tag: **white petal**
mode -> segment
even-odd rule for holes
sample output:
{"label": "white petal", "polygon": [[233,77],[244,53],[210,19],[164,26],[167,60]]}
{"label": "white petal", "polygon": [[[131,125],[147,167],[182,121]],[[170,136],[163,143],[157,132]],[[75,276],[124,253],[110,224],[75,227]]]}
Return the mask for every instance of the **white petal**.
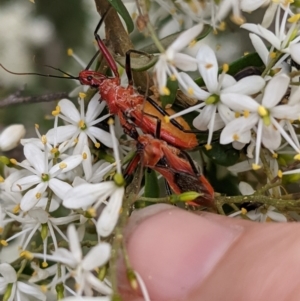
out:
{"label": "white petal", "polygon": [[30,175],[32,176],[27,176],[22,178],[18,180],[12,184],[11,191],[16,192],[24,191],[33,186],[41,182],[41,177],[36,175]]}
{"label": "white petal", "polygon": [[69,184],[58,179],[54,178],[55,179],[50,179],[49,184],[49,186],[54,193],[61,199],[63,199],[68,191],[73,187]]}
{"label": "white petal", "polygon": [[[72,125],[67,125],[63,126],[58,126],[55,130],[54,128],[49,130],[46,135],[48,142],[52,144],[56,143],[61,143],[66,141],[70,139],[75,134],[78,129],[78,126]],[[55,138],[56,136],[56,140]]]}
{"label": "white petal", "polygon": [[279,131],[271,124],[272,125],[266,126],[264,124],[262,132],[262,142],[267,149],[273,150],[277,149],[280,146],[281,142],[281,136]]}
{"label": "white petal", "polygon": [[267,66],[269,57],[269,52],[266,46],[262,40],[258,35],[250,33],[249,35],[252,42],[253,46],[263,62],[265,66]]}
{"label": "white petal", "polygon": [[110,244],[103,242],[96,246],[91,249],[85,257],[82,262],[82,267],[87,271],[91,271],[96,268],[99,267],[103,266],[109,260],[111,252],[111,248]]}
{"label": "white petal", "polygon": [[26,144],[24,147],[24,154],[26,158],[34,168],[35,169],[41,174],[47,172],[45,164],[45,153],[41,151],[38,147],[32,144]]}
{"label": "white petal", "polygon": [[251,195],[255,193],[255,191],[251,186],[251,185],[246,182],[240,182],[239,185],[239,189],[243,196],[244,195]]}
{"label": "white petal", "polygon": [[15,271],[11,265],[7,263],[3,263],[1,264],[0,265],[0,273],[3,277],[7,283],[13,283],[17,281],[17,275]]}
{"label": "white petal", "polygon": [[241,4],[241,9],[246,12],[251,12],[257,9],[266,3],[270,2],[268,1],[270,0],[242,0],[240,6]]}
{"label": "white petal", "polygon": [[[296,87],[292,86],[291,90],[291,94],[289,98],[288,104],[291,105],[299,104],[300,102],[300,86],[298,87]],[[299,50],[300,52],[300,49]]]}
{"label": "white petal", "polygon": [[265,80],[260,76],[252,75],[254,76],[250,76],[243,78],[237,82],[233,85],[227,88],[222,90],[221,93],[235,93],[247,95],[251,95],[261,91],[265,85]]}
{"label": "white petal", "polygon": [[0,149],[3,151],[8,151],[16,147],[19,143],[21,138],[25,136],[26,131],[24,126],[20,124],[14,124],[5,128],[2,132],[0,136]]}
{"label": "white petal", "polygon": [[68,208],[76,209],[91,205],[98,200],[99,196],[105,199],[116,189],[115,183],[113,181],[104,182],[99,184],[85,184],[77,186],[69,191],[63,198],[63,205]]}
{"label": "white petal", "polygon": [[29,296],[31,297],[29,298],[35,298],[39,300],[46,301],[46,296],[41,290],[38,286],[31,285],[18,281],[17,286],[18,290]]}
{"label": "white petal", "polygon": [[176,53],[175,56],[174,61],[174,65],[178,68],[184,71],[196,71],[197,69],[197,60],[194,58],[186,54],[180,53]]}
{"label": "white petal", "polygon": [[219,103],[218,106],[218,111],[220,116],[225,124],[226,124],[235,119],[235,115],[233,111],[232,111],[225,105],[221,103]]}
{"label": "white petal", "polygon": [[97,278],[91,273],[88,273],[86,276],[86,280],[94,289],[102,294],[109,295],[113,292],[112,291],[110,287],[103,282],[101,281]]}
{"label": "white petal", "polygon": [[284,95],[286,93],[288,86],[290,82],[290,78],[286,75],[285,74],[281,74],[276,76],[275,76],[270,80],[265,89],[264,94],[262,101],[262,105],[268,108],[271,108],[277,105]]}
{"label": "white petal", "polygon": [[85,145],[88,145],[88,140],[87,131],[80,131],[79,134],[77,142],[75,147],[73,151],[74,156],[75,155],[82,154],[83,150]]}
{"label": "white petal", "polygon": [[64,115],[76,123],[78,123],[80,120],[80,116],[79,112],[75,106],[70,100],[66,99],[63,99],[59,101],[58,105],[60,106],[61,112]]}
{"label": "white petal", "polygon": [[268,210],[267,215],[270,218],[274,221],[279,222],[287,222],[287,218],[282,214],[274,211]]}
{"label": "white petal", "polygon": [[[70,251],[64,248],[58,248],[58,249],[54,251],[53,255],[49,255],[46,257],[50,259],[49,260],[56,262],[60,262],[72,268],[75,268],[77,264],[77,262]],[[40,258],[36,255],[35,253],[35,257]]]}
{"label": "white petal", "polygon": [[197,98],[199,100],[204,100],[208,98],[211,94],[204,90],[199,87],[195,82],[188,74],[181,72],[180,74],[181,78],[188,88],[192,88],[193,92],[192,96],[191,94],[190,96],[187,90],[179,84],[180,88],[189,96]]}
{"label": "white petal", "polygon": [[251,133],[250,131],[256,123],[258,119],[258,115],[251,114],[250,116],[246,118],[244,117],[240,117],[233,120],[226,125],[221,134],[220,139],[220,143],[222,144],[226,144],[230,143],[235,140],[240,142],[243,143],[249,143],[251,138]]}
{"label": "white petal", "polygon": [[82,161],[83,170],[84,170],[85,179],[89,180],[92,176],[93,172],[92,167],[92,158],[90,150],[91,149],[87,146],[89,145],[84,145],[82,156],[83,160]]}
{"label": "white petal", "polygon": [[112,148],[112,139],[111,134],[99,128],[92,126],[93,127],[89,127],[86,131],[86,134],[89,136],[95,137],[96,139],[105,145],[111,148]]}
{"label": "white petal", "polygon": [[40,208],[35,208],[31,210],[28,213],[29,216],[37,221],[42,224],[47,222],[48,220],[48,213],[44,210]]}
{"label": "white petal", "polygon": [[226,74],[220,74],[219,77],[219,82],[221,77],[222,77],[222,85],[221,83],[222,90],[224,90],[229,87],[233,85],[237,82],[234,77],[230,75],[225,73]]}
{"label": "white petal", "polygon": [[241,112],[245,110],[249,110],[251,112],[256,112],[259,106],[259,105],[255,100],[250,97],[246,95],[230,93],[222,93],[220,96],[222,102],[234,111]]}
{"label": "white petal", "polygon": [[300,104],[292,106],[288,105],[279,105],[273,108],[272,108],[271,112],[272,116],[278,119],[282,119],[295,120],[299,119],[300,115]]}
{"label": "white petal", "polygon": [[37,197],[44,193],[48,186],[48,184],[47,182],[43,182],[39,184],[34,188],[28,191],[23,197],[20,204],[20,207],[22,211],[27,211],[34,207],[36,204],[40,199],[40,197]]}
{"label": "white petal", "polygon": [[212,113],[215,110],[214,105],[206,105],[202,110],[200,114],[193,120],[193,126],[197,129],[202,131],[206,131],[208,128],[209,123],[211,119]]}
{"label": "white petal", "polygon": [[118,220],[119,216],[120,209],[122,204],[124,192],[124,187],[120,187],[114,192],[105,208],[103,210],[97,222],[97,232],[100,236],[105,237],[109,236],[113,230]]}
{"label": "white petal", "polygon": [[218,83],[217,76],[218,78],[218,65],[216,57],[214,52],[209,46],[205,45],[201,45],[198,51],[197,58],[199,71],[204,81],[209,92],[213,93],[217,93]]}
{"label": "white petal", "polygon": [[[73,169],[79,165],[82,161],[82,155],[72,155],[74,156],[70,156],[59,163],[55,165],[51,168],[49,172],[50,176],[51,176],[57,172],[60,171],[63,173],[67,172]],[[63,168],[59,168],[62,166],[67,166]]]}
{"label": "white petal", "polygon": [[264,17],[262,21],[262,26],[266,28],[268,28],[271,24],[274,18],[276,11],[278,7],[278,3],[272,2],[272,0],[269,6],[265,12]]}
{"label": "white petal", "polygon": [[290,46],[290,53],[292,58],[296,63],[300,64],[300,43],[296,43],[298,44],[294,44]]}
{"label": "white petal", "polygon": [[177,38],[169,47],[166,52],[167,52],[170,50],[176,52],[177,52],[184,48],[200,34],[203,28],[203,24],[201,23],[197,25],[196,25],[180,34]]}
{"label": "white petal", "polygon": [[249,159],[251,160],[246,160],[233,165],[227,168],[229,171],[236,175],[237,173],[252,170],[252,164],[254,163],[254,159]]}
{"label": "white petal", "polygon": [[67,234],[69,241],[69,247],[71,252],[74,257],[74,258],[78,263],[81,262],[82,256],[82,252],[80,242],[79,243],[77,232],[75,226],[72,224],[68,225]]}
{"label": "white petal", "polygon": [[111,301],[111,298],[107,296],[105,297],[95,297],[85,296],[81,296],[79,300],[78,298],[80,297],[76,296],[69,296],[71,297],[67,297],[61,300],[62,301]]}
{"label": "white petal", "polygon": [[100,104],[100,97],[98,93],[96,93],[91,100],[88,105],[85,119],[86,123],[88,123],[95,120],[100,114],[103,110],[105,108],[106,104],[105,102],[101,102]]}

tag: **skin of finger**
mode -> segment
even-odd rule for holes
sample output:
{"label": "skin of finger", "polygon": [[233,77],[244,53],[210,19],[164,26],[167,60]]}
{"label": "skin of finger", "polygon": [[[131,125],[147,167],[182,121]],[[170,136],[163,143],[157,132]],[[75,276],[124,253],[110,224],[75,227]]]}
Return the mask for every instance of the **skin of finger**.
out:
{"label": "skin of finger", "polygon": [[[299,296],[299,285],[300,273],[298,268],[300,255],[298,251],[300,246],[297,240],[300,228],[297,224],[258,224],[236,219],[217,217],[205,213],[204,219],[214,220],[219,224],[225,227],[244,227],[244,232],[223,256],[211,273],[207,276],[206,280],[201,282],[196,288],[189,292],[185,292],[188,296],[176,299],[179,300],[199,300],[199,296],[203,300],[262,300],[266,299],[273,300],[285,300],[288,296],[289,300],[293,300],[293,296]],[[132,245],[128,249],[130,260],[134,268],[143,276],[143,267],[139,266],[139,262],[135,262],[135,258],[141,258],[140,252],[143,251],[144,262],[147,262],[153,253],[151,249],[142,250]],[[131,290],[122,288],[123,300],[143,300],[138,296],[134,297]],[[205,258],[181,258],[178,256],[177,260],[185,261],[192,269],[194,265],[192,260],[205,260]],[[143,221],[147,226],[155,230],[155,225],[151,225],[154,221],[149,218]],[[137,239],[143,240],[147,239],[143,233],[139,233]],[[163,234],[158,224],[157,231],[157,235]],[[157,297],[151,301],[160,300],[164,300]],[[130,238],[126,245],[130,246]],[[170,250],[173,252],[178,254],[177,250]],[[159,265],[156,272],[159,274]],[[206,231],[200,228],[199,231]],[[187,275],[182,275],[183,279]],[[203,217],[199,217],[201,221]],[[152,260],[150,264],[154,264]]]}

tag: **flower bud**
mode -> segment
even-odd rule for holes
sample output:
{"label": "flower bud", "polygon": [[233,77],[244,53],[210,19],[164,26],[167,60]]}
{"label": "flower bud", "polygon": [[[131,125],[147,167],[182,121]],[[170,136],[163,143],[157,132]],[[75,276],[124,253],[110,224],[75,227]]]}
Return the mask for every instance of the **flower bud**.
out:
{"label": "flower bud", "polygon": [[19,143],[20,139],[24,137],[26,131],[24,126],[20,124],[14,124],[4,129],[0,135],[0,149],[3,151],[8,151],[16,147]]}

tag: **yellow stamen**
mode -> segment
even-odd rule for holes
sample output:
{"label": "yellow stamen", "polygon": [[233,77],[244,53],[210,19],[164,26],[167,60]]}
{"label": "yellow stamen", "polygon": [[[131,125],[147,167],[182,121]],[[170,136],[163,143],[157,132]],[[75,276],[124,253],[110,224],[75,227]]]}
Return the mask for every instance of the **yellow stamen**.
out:
{"label": "yellow stamen", "polygon": [[164,120],[166,123],[170,123],[170,117],[168,116],[164,116]]}
{"label": "yellow stamen", "polygon": [[88,155],[87,157],[87,153],[84,152],[82,155],[82,157],[84,160],[87,159]]}
{"label": "yellow stamen", "polygon": [[35,4],[35,1],[33,0],[28,0],[32,3]]}
{"label": "yellow stamen", "polygon": [[261,168],[261,166],[257,164],[253,163],[252,166],[252,167],[253,170],[257,170]]}
{"label": "yellow stamen", "polygon": [[224,73],[227,73],[229,70],[229,65],[225,63],[225,65],[224,63],[222,68]]}
{"label": "yellow stamen", "polygon": [[170,80],[172,81],[176,81],[177,79],[175,74],[171,74],[173,75],[170,75]]}
{"label": "yellow stamen", "polygon": [[194,89],[192,87],[188,87],[187,91],[190,96],[193,96],[194,94]]}
{"label": "yellow stamen", "polygon": [[42,143],[45,145],[47,142],[47,138],[44,134],[41,138]]}
{"label": "yellow stamen", "polygon": [[294,160],[299,160],[300,162],[300,154],[298,154],[294,156]]}
{"label": "yellow stamen", "polygon": [[221,31],[225,31],[226,29],[226,24],[224,21],[220,23],[218,27],[219,30]]}
{"label": "yellow stamen", "polygon": [[78,123],[78,126],[82,129],[84,129],[86,126],[84,121],[82,120],[81,119]]}
{"label": "yellow stamen", "polygon": [[241,25],[245,23],[245,18],[244,18],[241,16],[235,15],[231,15],[233,16],[230,16],[231,21],[240,26]]}
{"label": "yellow stamen", "polygon": [[191,48],[196,45],[197,41],[195,39],[189,43],[189,47]]}
{"label": "yellow stamen", "polygon": [[240,112],[235,112],[235,118],[239,118],[241,116]]}
{"label": "yellow stamen", "polygon": [[91,207],[87,209],[87,212],[90,217],[96,217],[96,210],[92,207]]}
{"label": "yellow stamen", "polygon": [[81,92],[79,94],[79,98],[81,99],[85,99],[86,95],[85,93]]}
{"label": "yellow stamen", "polygon": [[242,215],[246,215],[248,211],[246,211],[248,210],[242,207],[241,209],[241,213]]}
{"label": "yellow stamen", "polygon": [[17,204],[13,209],[13,213],[15,214],[19,212],[20,210],[20,204]]}
{"label": "yellow stamen", "polygon": [[206,69],[209,69],[213,67],[213,64],[209,63],[208,62],[205,66]]}
{"label": "yellow stamen", "polygon": [[212,145],[210,144],[206,144],[205,147],[206,150],[208,151],[212,149]]}
{"label": "yellow stamen", "polygon": [[52,111],[52,115],[55,116],[57,116],[61,111],[60,106],[56,106],[55,110]]}
{"label": "yellow stamen", "polygon": [[73,56],[73,49],[72,48],[68,48],[67,51],[67,55],[69,56]]}
{"label": "yellow stamen", "polygon": [[278,170],[277,176],[280,178],[282,178],[283,174],[281,170]]}
{"label": "yellow stamen", "polygon": [[17,165],[17,163],[18,163],[16,159],[11,158],[10,160],[10,164],[11,163],[15,165]]}
{"label": "yellow stamen", "polygon": [[3,227],[0,227],[0,234],[2,234],[4,229]]}
{"label": "yellow stamen", "polygon": [[277,153],[273,153],[272,156],[275,160],[276,159],[278,158],[278,154]]}
{"label": "yellow stamen", "polygon": [[40,288],[42,292],[46,293],[48,290],[47,285],[40,285]]}
{"label": "yellow stamen", "polygon": [[78,138],[75,138],[74,141],[75,144],[79,143],[78,142]]}
{"label": "yellow stamen", "polygon": [[269,55],[271,59],[275,59],[276,57],[276,52],[270,52],[270,54]]}
{"label": "yellow stamen", "polygon": [[68,165],[64,162],[62,162],[59,164],[59,168],[62,169],[66,168],[67,166]]}
{"label": "yellow stamen", "polygon": [[262,117],[264,117],[268,115],[268,111],[267,110],[264,106],[260,105],[258,108],[258,114]]}
{"label": "yellow stamen", "polygon": [[300,14],[296,14],[294,15],[289,18],[288,19],[289,24],[290,23],[294,23],[298,22],[300,18]]}
{"label": "yellow stamen", "polygon": [[0,177],[0,183],[3,183],[4,181],[4,179],[1,175]]}
{"label": "yellow stamen", "polygon": [[236,141],[238,141],[240,137],[236,134],[233,135],[233,140]]}
{"label": "yellow stamen", "polygon": [[166,87],[162,87],[162,95],[170,95],[170,90]]}
{"label": "yellow stamen", "polygon": [[8,246],[8,242],[5,240],[0,240],[0,244],[5,247]]}
{"label": "yellow stamen", "polygon": [[30,252],[26,250],[25,250],[21,252],[20,255],[20,256],[26,258],[24,259],[32,260],[34,257],[31,252]]}
{"label": "yellow stamen", "polygon": [[244,56],[247,56],[249,53],[250,52],[244,52]]}
{"label": "yellow stamen", "polygon": [[113,118],[109,118],[108,123],[107,121],[108,125],[114,125],[114,119]]}
{"label": "yellow stamen", "polygon": [[243,113],[244,117],[247,118],[249,117],[250,113],[248,110],[245,110]]}
{"label": "yellow stamen", "polygon": [[51,154],[54,154],[58,152],[58,149],[54,147],[54,149],[53,147],[50,151]]}
{"label": "yellow stamen", "polygon": [[41,193],[36,193],[35,197],[37,198],[35,199],[40,199],[42,195]]}
{"label": "yellow stamen", "polygon": [[98,141],[96,144],[95,142],[95,147],[98,148],[100,148],[100,143]]}
{"label": "yellow stamen", "polygon": [[35,124],[35,129],[39,129],[39,125],[37,124]]}
{"label": "yellow stamen", "polygon": [[44,261],[42,264],[43,269],[44,268],[48,267],[48,263]]}

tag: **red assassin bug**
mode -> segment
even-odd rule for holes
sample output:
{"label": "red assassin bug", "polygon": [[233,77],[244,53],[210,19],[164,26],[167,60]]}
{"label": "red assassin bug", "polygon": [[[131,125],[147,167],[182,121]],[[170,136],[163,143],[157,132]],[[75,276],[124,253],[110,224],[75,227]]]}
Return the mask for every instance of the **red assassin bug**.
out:
{"label": "red assassin bug", "polygon": [[166,180],[169,185],[176,194],[178,194],[189,191],[193,191],[203,193],[200,197],[189,203],[194,204],[212,207],[214,206],[213,200],[214,196],[214,191],[212,187],[205,177],[200,173],[194,162],[187,153],[172,146],[168,145],[165,141],[154,138],[149,135],[142,135],[137,137],[137,153],[127,168],[126,174],[132,174],[139,161],[141,161],[144,166],[152,169],[160,173]]}
{"label": "red assassin bug", "polygon": [[91,60],[86,69],[80,72],[78,78],[81,83],[98,89],[102,99],[106,101],[111,114],[118,115],[122,125],[129,135],[136,130],[135,126],[139,126],[144,133],[154,134],[158,123],[161,123],[161,127],[160,138],[181,149],[193,149],[199,144],[195,135],[186,122],[182,118],[175,120],[171,120],[170,123],[166,123],[163,117],[169,114],[159,106],[155,101],[148,97],[146,98],[138,93],[133,86],[130,62],[130,56],[131,52],[142,53],[135,50],[129,50],[126,54],[126,69],[129,85],[125,88],[120,85],[120,79],[116,64],[112,56],[97,33],[103,19],[102,17],[94,32],[94,35],[99,47],[105,58],[115,77],[110,78],[98,72],[87,70],[92,63],[95,57]]}

